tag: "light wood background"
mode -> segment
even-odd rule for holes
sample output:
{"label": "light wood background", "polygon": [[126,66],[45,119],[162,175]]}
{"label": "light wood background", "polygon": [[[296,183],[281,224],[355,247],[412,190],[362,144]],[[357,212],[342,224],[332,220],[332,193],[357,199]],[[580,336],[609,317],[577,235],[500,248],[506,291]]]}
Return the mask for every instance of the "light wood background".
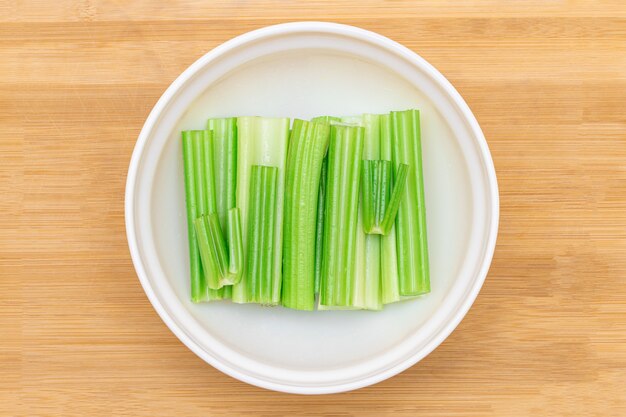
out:
{"label": "light wood background", "polygon": [[[0,416],[160,415],[421,416],[626,415],[626,6],[624,2],[530,1],[502,2],[355,2],[201,1],[179,2],[105,0],[0,2]],[[306,19],[338,21],[377,31],[413,49],[437,67],[462,93],[482,126],[495,160],[501,194],[501,224],[497,250],[489,276],[473,308],[452,336],[427,358],[402,374],[372,387],[340,395],[305,397],[270,392],[243,384],[208,366],[182,345],[160,320],[141,289],[129,257],[124,230],[123,200],[126,172],[133,146],[148,112],[175,77],[202,54],[235,35],[270,24]]]}

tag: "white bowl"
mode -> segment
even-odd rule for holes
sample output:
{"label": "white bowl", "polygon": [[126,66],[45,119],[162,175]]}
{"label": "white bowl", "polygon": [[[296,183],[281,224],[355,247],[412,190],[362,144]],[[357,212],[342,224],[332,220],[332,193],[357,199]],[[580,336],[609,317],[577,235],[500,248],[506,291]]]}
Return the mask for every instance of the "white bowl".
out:
{"label": "white bowl", "polygon": [[[159,315],[180,340],[205,361],[225,373],[243,381],[272,390],[306,394],[332,393],[356,389],[384,380],[412,366],[439,345],[460,322],[477,296],[488,270],[495,246],[499,212],[497,182],[491,157],[480,127],[461,96],[437,70],[410,50],[383,36],[350,26],[316,22],[302,22],[272,26],[244,34],[217,47],[198,60],[174,81],[152,110],[140,134],[130,163],[126,191],[126,229],[132,258],[142,286]],[[432,292],[423,298],[387,306],[381,312],[353,311],[325,311],[307,312],[221,302],[194,305],[189,298],[188,258],[180,130],[202,128],[207,117],[239,115],[283,116],[308,118],[319,115],[342,115],[385,112],[409,108],[421,108]]]}

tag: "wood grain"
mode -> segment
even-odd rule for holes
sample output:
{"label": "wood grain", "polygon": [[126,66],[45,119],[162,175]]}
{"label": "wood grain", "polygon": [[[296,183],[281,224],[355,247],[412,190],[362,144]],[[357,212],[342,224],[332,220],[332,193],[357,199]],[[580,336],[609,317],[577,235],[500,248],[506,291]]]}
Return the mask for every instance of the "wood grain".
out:
{"label": "wood grain", "polygon": [[[532,1],[516,2],[478,1],[457,3],[449,1],[340,2],[218,1],[165,2],[104,0],[4,2],[0,5],[0,372],[0,416],[160,415],[365,416],[626,415],[626,30],[625,2]],[[422,362],[396,377],[372,387],[339,395],[303,397],[265,391],[239,382],[206,365],[179,342],[153,311],[135,276],[126,245],[123,214],[125,175],[134,143],[147,114],[170,82],[200,55],[233,36],[269,24],[314,18],[357,25],[387,35],[421,54],[447,76],[465,98],[481,124],[494,157],[501,193],[501,226],[495,258],[485,286],[467,317],[445,343]]]}

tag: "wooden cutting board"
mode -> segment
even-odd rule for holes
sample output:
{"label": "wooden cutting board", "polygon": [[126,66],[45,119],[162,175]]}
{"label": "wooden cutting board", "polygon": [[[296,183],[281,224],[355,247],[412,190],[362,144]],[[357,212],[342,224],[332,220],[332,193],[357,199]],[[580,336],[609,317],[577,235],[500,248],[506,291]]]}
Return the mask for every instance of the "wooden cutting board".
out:
{"label": "wooden cutting board", "polygon": [[[626,72],[626,3],[565,1],[481,2],[341,2],[217,1],[163,2],[38,0],[0,3],[0,352],[0,416],[160,415],[418,416],[626,415]],[[419,364],[383,383],[351,393],[316,397],[303,397],[270,392],[241,383],[208,366],[181,344],[159,319],[139,285],[126,247],[123,210],[125,176],[134,142],[153,104],[178,74],[201,55],[235,35],[270,24],[297,20],[324,20],[352,24],[381,33],[406,45],[432,63],[453,83],[472,108],[485,133],[495,161],[501,193],[501,223],[497,250],[487,281],[471,311],[450,338]]]}

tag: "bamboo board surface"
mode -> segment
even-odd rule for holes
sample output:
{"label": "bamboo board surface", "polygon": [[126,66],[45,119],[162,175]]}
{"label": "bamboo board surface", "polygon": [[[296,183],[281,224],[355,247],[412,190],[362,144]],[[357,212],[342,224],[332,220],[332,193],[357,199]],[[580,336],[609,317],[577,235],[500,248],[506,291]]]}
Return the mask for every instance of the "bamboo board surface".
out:
{"label": "bamboo board surface", "polygon": [[[227,1],[149,2],[43,0],[0,3],[0,392],[0,416],[160,415],[421,416],[626,415],[626,121],[626,7],[622,1],[600,2],[555,1],[493,2],[332,2]],[[198,57],[233,36],[266,25],[295,20],[324,20],[351,24],[379,32],[410,47],[438,68],[466,99],[482,127],[493,154],[501,193],[501,222],[498,244],[489,276],[474,306],[453,334],[432,354],[399,376],[357,392],[317,397],[303,397],[270,392],[238,382],[205,364],[178,341],[157,316],[140,287],[129,256],[124,229],[123,200],[126,172],[135,140],[152,106],[175,77]]]}

